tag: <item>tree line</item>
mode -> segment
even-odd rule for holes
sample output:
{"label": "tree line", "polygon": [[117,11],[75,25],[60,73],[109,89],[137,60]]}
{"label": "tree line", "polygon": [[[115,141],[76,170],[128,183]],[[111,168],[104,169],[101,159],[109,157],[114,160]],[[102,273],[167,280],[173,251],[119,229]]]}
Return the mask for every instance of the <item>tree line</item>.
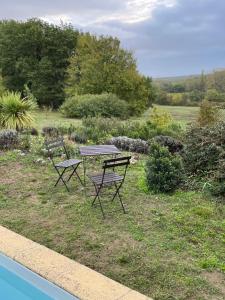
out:
{"label": "tree line", "polygon": [[199,105],[203,100],[207,100],[218,105],[218,106],[225,107],[225,70],[218,70],[206,75],[202,71],[202,74],[198,76],[194,76],[188,77],[184,79],[172,80],[156,80],[155,83],[157,94],[156,102],[159,104],[170,105]]}
{"label": "tree line", "polygon": [[27,86],[37,100],[39,106],[50,106],[57,109],[63,102],[67,98],[76,95],[111,93],[116,95],[121,99],[128,103],[133,114],[139,114],[149,107],[154,100],[155,94],[151,78],[143,76],[138,72],[136,62],[131,51],[127,51],[121,47],[119,39],[108,36],[96,36],[89,33],[82,33],[75,29],[70,25],[63,25],[57,26],[38,19],[31,19],[24,22],[10,20],[0,21],[0,62],[1,78],[0,92],[4,90],[15,91],[21,92],[23,96],[25,86]]}

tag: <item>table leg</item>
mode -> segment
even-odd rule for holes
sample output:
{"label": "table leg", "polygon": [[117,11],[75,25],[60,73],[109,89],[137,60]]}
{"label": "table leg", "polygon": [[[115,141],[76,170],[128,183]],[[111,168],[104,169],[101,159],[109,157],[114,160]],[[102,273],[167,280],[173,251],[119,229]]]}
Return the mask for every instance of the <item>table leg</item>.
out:
{"label": "table leg", "polygon": [[86,164],[85,157],[83,157],[82,161],[83,159],[83,168],[84,174],[83,172],[84,178],[84,187],[86,187]]}

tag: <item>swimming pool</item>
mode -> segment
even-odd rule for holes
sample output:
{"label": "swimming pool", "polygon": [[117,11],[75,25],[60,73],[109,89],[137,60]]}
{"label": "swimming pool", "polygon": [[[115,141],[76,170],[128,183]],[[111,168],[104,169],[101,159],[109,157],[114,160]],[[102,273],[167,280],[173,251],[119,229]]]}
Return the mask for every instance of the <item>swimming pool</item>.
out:
{"label": "swimming pool", "polygon": [[0,299],[3,300],[80,300],[67,292],[50,282],[41,277],[37,274],[31,271],[15,261],[0,253]]}

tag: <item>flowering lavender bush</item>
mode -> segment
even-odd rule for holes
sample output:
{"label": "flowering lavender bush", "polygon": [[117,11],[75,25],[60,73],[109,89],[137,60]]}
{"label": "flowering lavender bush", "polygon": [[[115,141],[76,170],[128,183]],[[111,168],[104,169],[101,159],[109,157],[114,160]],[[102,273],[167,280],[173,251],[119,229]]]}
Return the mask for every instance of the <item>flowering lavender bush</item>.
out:
{"label": "flowering lavender bush", "polygon": [[141,153],[147,153],[148,151],[148,144],[146,141],[139,139],[135,139],[129,138],[125,136],[121,136],[117,137],[113,137],[106,143],[115,145],[117,147],[122,150],[134,152]]}
{"label": "flowering lavender bush", "polygon": [[16,130],[1,130],[0,133],[0,149],[4,150],[9,149],[11,149],[15,147],[18,143],[18,134]]}

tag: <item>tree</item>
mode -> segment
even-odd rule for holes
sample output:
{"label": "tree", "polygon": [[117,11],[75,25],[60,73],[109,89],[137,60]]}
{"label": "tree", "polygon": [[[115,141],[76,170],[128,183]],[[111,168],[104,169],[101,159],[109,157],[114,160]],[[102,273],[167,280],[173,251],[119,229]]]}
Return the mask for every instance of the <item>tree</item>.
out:
{"label": "tree", "polygon": [[225,93],[221,93],[219,92],[215,89],[208,89],[206,95],[206,100],[214,102],[224,102],[225,100]]}
{"label": "tree", "polygon": [[78,33],[74,31],[72,27],[64,25],[58,26],[52,25],[37,19],[32,19],[25,22],[9,21],[4,21],[0,22],[0,67],[5,87],[12,91],[18,91],[22,92],[26,83],[38,101],[39,105],[45,105],[57,107],[64,101],[64,85],[67,67],[69,63],[69,59],[74,50]]}
{"label": "tree", "polygon": [[76,94],[100,94],[105,92],[115,94],[120,98],[128,102],[132,109],[133,114],[138,114],[145,110],[151,103],[154,97],[151,78],[142,76],[138,73],[136,63],[131,52],[125,50],[120,47],[120,41],[116,38],[99,36],[101,37],[92,36],[89,33],[85,34],[80,34],[75,53],[71,58],[68,70],[68,78],[66,92],[69,96]]}
{"label": "tree", "polygon": [[214,105],[208,101],[206,100],[205,100],[201,103],[200,107],[198,119],[198,123],[202,126],[212,125],[219,121],[220,118],[219,109]]}
{"label": "tree", "polygon": [[0,76],[0,98],[5,92],[5,86],[4,88],[3,81],[1,75]]}
{"label": "tree", "polygon": [[225,93],[225,70],[220,70],[222,71],[215,71],[212,76],[213,78],[213,87],[219,92]]}

